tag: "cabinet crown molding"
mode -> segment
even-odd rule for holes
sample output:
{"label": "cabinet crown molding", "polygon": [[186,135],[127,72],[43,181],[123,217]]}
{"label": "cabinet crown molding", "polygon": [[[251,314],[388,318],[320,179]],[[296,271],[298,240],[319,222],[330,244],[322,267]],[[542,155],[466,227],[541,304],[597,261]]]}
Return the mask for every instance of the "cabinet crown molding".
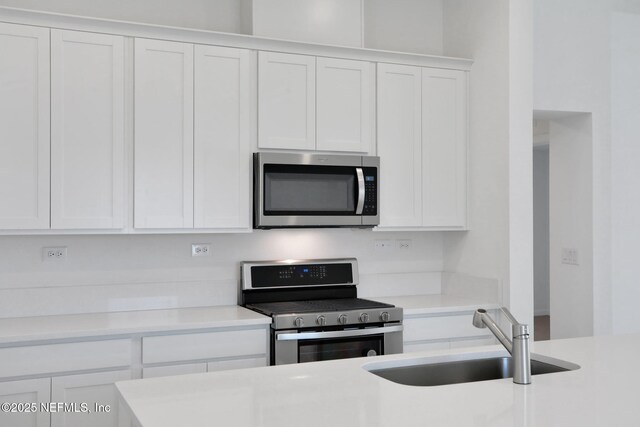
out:
{"label": "cabinet crown molding", "polygon": [[394,63],[427,67],[468,71],[473,63],[471,59],[386,51],[363,48],[323,45],[311,43],[273,39],[248,35],[227,33],[112,20],[5,7],[0,7],[0,22],[3,22],[100,33],[202,44],[217,45],[249,49],[304,54],[337,58],[362,60],[376,62]]}

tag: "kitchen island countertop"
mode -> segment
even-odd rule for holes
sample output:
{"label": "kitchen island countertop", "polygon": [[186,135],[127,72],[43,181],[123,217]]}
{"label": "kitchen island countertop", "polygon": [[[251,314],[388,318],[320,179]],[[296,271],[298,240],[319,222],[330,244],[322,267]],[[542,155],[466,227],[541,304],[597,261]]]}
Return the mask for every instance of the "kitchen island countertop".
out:
{"label": "kitchen island countertop", "polygon": [[607,336],[546,341],[532,343],[533,353],[578,364],[581,368],[573,371],[534,376],[531,385],[518,385],[507,379],[431,387],[405,386],[388,381],[368,372],[367,367],[439,361],[493,356],[507,354],[500,346],[426,352],[280,366],[120,382],[116,384],[124,404],[132,413],[135,422],[144,427],[229,425],[238,426],[542,426],[640,426],[639,393],[640,371],[635,368],[640,352],[640,334],[623,336]]}

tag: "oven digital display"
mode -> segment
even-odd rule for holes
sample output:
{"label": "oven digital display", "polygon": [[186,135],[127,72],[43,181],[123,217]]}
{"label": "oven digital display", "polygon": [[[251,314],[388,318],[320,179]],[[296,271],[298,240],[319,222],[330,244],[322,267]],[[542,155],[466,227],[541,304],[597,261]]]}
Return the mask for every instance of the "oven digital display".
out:
{"label": "oven digital display", "polygon": [[349,284],[353,283],[351,264],[346,263],[342,264],[316,264],[294,265],[279,265],[255,266],[251,268],[251,278],[253,287],[291,286],[305,286],[335,284]]}

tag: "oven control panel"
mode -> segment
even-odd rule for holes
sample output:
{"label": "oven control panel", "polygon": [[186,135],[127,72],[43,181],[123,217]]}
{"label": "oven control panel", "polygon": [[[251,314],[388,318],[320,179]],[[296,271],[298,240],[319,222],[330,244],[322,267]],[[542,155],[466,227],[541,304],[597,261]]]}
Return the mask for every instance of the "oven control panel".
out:
{"label": "oven control panel", "polygon": [[354,277],[354,267],[351,261],[345,262],[323,263],[288,263],[284,262],[273,264],[263,264],[251,265],[249,268],[249,275],[251,287],[255,289],[262,288],[285,287],[313,286],[330,285],[348,285],[355,284]]}

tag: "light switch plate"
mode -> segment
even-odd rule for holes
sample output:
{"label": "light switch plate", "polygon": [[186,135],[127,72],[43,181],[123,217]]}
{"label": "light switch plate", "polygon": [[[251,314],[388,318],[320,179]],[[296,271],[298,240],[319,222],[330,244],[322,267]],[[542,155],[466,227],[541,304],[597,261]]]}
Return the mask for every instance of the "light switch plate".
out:
{"label": "light switch plate", "polygon": [[561,262],[564,264],[573,265],[579,265],[578,258],[578,250],[575,248],[562,248]]}

